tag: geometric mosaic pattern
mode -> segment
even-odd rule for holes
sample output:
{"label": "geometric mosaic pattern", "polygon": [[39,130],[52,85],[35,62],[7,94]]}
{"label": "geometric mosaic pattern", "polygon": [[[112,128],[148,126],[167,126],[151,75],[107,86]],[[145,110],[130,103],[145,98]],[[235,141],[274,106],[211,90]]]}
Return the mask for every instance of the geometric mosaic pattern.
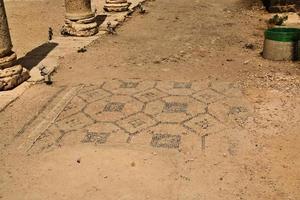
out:
{"label": "geometric mosaic pattern", "polygon": [[[161,81],[148,81],[137,79],[119,80],[104,81],[98,85],[87,85],[83,87],[64,109],[51,127],[47,131],[48,135],[59,135],[59,137],[55,138],[55,142],[60,144],[69,143],[75,144],[90,143],[98,145],[109,143],[114,143],[125,142],[131,144],[143,144],[155,148],[177,149],[184,145],[184,141],[189,137],[200,137],[204,135],[216,134],[225,130],[237,127],[242,127],[244,122],[251,116],[252,110],[240,91],[231,84],[219,82],[207,82],[195,81],[183,82]],[[38,145],[38,140],[35,145]]]}

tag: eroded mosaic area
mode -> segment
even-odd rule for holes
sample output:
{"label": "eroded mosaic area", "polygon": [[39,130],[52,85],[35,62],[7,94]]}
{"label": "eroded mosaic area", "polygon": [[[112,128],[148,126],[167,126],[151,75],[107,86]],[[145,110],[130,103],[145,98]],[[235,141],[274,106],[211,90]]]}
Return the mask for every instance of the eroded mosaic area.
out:
{"label": "eroded mosaic area", "polygon": [[[132,144],[147,145],[152,148],[177,149],[185,145],[185,141],[196,140],[204,135],[214,134],[240,126],[251,116],[252,110],[239,89],[235,88],[233,84],[221,82],[197,81],[180,82],[162,81],[150,81],[135,79],[133,80],[120,80],[104,81],[98,85],[85,85],[66,106],[54,123],[47,131],[47,135],[50,135],[49,139],[51,144],[59,143],[60,145],[77,144],[91,144],[98,145],[127,143]],[[38,140],[35,145],[40,145]]]}

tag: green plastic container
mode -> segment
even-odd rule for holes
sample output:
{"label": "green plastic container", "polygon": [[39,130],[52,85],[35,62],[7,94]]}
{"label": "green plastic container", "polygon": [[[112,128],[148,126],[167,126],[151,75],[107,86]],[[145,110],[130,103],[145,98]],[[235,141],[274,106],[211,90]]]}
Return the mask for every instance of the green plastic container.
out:
{"label": "green plastic container", "polygon": [[264,44],[263,57],[270,60],[282,61],[287,60],[299,60],[300,56],[300,29],[294,28],[272,28],[265,31],[265,40]]}
{"label": "green plastic container", "polygon": [[300,39],[300,29],[294,28],[272,28],[265,31],[265,39],[277,41],[282,42],[292,42],[299,41]]}

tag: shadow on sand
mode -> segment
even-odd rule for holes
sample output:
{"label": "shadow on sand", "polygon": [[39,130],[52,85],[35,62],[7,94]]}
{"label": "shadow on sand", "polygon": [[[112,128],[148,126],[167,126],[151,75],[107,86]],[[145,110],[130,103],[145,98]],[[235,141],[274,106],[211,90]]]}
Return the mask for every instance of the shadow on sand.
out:
{"label": "shadow on sand", "polygon": [[51,42],[47,42],[35,48],[26,54],[25,56],[18,59],[18,64],[20,64],[26,68],[26,69],[30,70],[35,66],[39,64],[57,45],[58,47],[58,43]]}
{"label": "shadow on sand", "polygon": [[108,15],[97,15],[95,18],[97,25],[100,26],[105,20],[107,16]]}

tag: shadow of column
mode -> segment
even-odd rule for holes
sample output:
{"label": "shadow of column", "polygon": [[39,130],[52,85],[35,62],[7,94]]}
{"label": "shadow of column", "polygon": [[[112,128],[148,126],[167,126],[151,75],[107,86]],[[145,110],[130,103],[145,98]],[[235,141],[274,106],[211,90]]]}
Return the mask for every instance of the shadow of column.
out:
{"label": "shadow of column", "polygon": [[20,64],[27,69],[30,70],[35,66],[36,66],[59,44],[57,43],[51,42],[47,42],[35,48],[26,54],[25,56],[18,59],[17,63]]}
{"label": "shadow of column", "polygon": [[105,20],[107,16],[108,15],[97,15],[95,18],[96,22],[98,26],[99,27]]}

